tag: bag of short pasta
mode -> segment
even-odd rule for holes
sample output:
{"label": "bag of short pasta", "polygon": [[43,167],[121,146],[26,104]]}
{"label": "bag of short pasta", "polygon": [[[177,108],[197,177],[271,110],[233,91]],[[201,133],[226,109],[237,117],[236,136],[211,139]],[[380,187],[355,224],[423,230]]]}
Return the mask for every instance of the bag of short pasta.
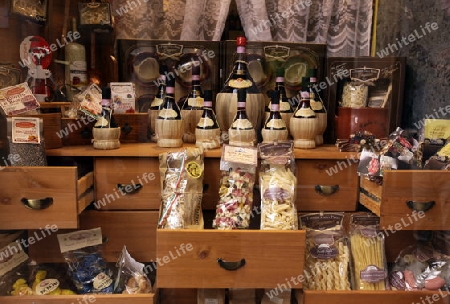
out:
{"label": "bag of short pasta", "polygon": [[350,259],[350,251],[348,241],[343,228],[343,223],[344,213],[340,212],[334,213],[317,213],[305,214],[300,216],[300,228],[306,230],[305,267],[305,278],[304,289],[309,290],[351,290]]}
{"label": "bag of short pasta", "polygon": [[220,181],[219,200],[216,206],[216,214],[213,223],[213,228],[225,230],[226,229],[242,229],[249,228],[253,204],[253,189],[255,181],[255,177],[257,162],[257,149],[253,147],[240,147],[224,145],[222,151],[222,156],[220,166],[222,176]]}
{"label": "bag of short pasta", "polygon": [[194,228],[199,229],[203,229],[203,218],[201,206],[203,191],[204,161],[203,150],[200,148],[187,147],[181,151],[176,151],[166,152],[159,155],[159,165],[161,185],[161,201],[160,214],[158,224],[158,228],[169,229]]}
{"label": "bag of short pasta", "polygon": [[260,230],[298,230],[298,224],[297,211],[295,205],[295,190],[297,183],[297,179],[295,175],[295,158],[293,152],[293,141],[270,143],[263,143],[258,145],[258,147],[261,163],[259,174],[259,179],[261,198],[261,221]]}
{"label": "bag of short pasta", "polygon": [[385,240],[383,232],[379,228],[379,217],[369,213],[359,213],[351,215],[350,224],[350,240],[353,268],[353,275],[355,283],[354,289],[359,290],[387,290],[387,264],[385,254]]}

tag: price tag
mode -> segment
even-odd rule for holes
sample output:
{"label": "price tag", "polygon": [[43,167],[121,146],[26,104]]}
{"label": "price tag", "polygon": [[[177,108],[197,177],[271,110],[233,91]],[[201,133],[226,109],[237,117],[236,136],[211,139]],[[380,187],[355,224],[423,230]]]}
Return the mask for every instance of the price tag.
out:
{"label": "price tag", "polygon": [[255,166],[257,165],[257,147],[241,147],[226,145],[224,145],[223,150],[223,161],[233,163],[237,163]]}

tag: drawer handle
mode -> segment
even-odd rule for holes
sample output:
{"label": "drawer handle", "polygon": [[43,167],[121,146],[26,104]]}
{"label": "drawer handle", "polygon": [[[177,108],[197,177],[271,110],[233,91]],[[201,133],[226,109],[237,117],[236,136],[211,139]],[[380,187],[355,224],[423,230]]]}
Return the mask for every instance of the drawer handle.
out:
{"label": "drawer handle", "polygon": [[241,259],[240,261],[236,262],[228,262],[224,260],[221,258],[219,258],[218,261],[219,265],[226,270],[233,271],[238,269],[244,266],[246,262],[245,259]]}
{"label": "drawer handle", "polygon": [[411,209],[417,211],[422,211],[424,212],[429,210],[435,205],[435,201],[423,202],[410,201],[406,201],[407,206]]}
{"label": "drawer handle", "polygon": [[126,135],[128,135],[130,132],[131,134],[131,132],[133,128],[127,123],[126,122],[124,126],[122,126],[121,131],[122,132]]}
{"label": "drawer handle", "polygon": [[23,198],[21,199],[21,203],[26,207],[33,210],[42,210],[47,208],[51,205],[53,204],[53,198],[51,197],[46,197],[48,198],[40,199],[31,199]]}
{"label": "drawer handle", "polygon": [[335,194],[339,189],[339,185],[323,186],[325,185],[316,185],[315,187],[315,191],[319,194],[325,196],[329,196]]}
{"label": "drawer handle", "polygon": [[[141,184],[135,184],[131,185],[123,184],[117,184],[117,188],[123,193],[128,194],[134,194],[139,192],[143,187],[143,185]],[[127,191],[126,189],[128,188],[129,190],[131,187],[131,190]]]}

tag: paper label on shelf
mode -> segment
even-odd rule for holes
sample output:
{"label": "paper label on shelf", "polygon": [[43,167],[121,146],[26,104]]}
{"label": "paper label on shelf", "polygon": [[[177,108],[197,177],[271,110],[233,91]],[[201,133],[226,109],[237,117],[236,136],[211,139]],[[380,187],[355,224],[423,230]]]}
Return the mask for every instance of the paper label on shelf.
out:
{"label": "paper label on shelf", "polygon": [[227,162],[244,164],[256,166],[257,164],[257,148],[253,147],[241,147],[226,145],[224,145],[223,150],[223,161]]}
{"label": "paper label on shelf", "polygon": [[60,247],[61,253],[68,252],[66,251],[71,251],[90,246],[98,245],[102,244],[102,237],[101,228],[93,228],[95,229],[75,231],[75,232],[64,234],[59,234],[57,235]]}
{"label": "paper label on shelf", "polygon": [[424,137],[427,139],[443,139],[445,140],[450,138],[450,120],[442,119],[425,119],[424,130]]}
{"label": "paper label on shelf", "polygon": [[41,142],[40,133],[40,118],[24,117],[11,117],[12,125],[12,143],[27,143],[38,144]]}
{"label": "paper label on shelf", "polygon": [[29,257],[22,249],[20,243],[16,242],[11,242],[10,244],[0,249],[0,277],[4,275],[16,267],[23,263],[27,261]]}

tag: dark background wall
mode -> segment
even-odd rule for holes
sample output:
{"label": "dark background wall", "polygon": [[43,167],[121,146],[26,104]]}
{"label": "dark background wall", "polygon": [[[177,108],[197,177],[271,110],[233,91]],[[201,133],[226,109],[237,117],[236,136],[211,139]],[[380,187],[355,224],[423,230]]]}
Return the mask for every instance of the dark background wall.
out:
{"label": "dark background wall", "polygon": [[[376,50],[378,53],[382,50],[388,51],[390,56],[403,56],[407,58],[407,66],[403,112],[402,127],[416,127],[420,125],[424,118],[450,119],[450,111],[444,109],[450,105],[450,0],[380,0],[377,30]],[[427,22],[432,23],[436,21],[438,28],[429,30],[425,28]],[[406,39],[406,44],[402,40],[403,36],[407,38],[412,34],[417,38],[413,43]],[[397,52],[392,44],[397,44]]]}

